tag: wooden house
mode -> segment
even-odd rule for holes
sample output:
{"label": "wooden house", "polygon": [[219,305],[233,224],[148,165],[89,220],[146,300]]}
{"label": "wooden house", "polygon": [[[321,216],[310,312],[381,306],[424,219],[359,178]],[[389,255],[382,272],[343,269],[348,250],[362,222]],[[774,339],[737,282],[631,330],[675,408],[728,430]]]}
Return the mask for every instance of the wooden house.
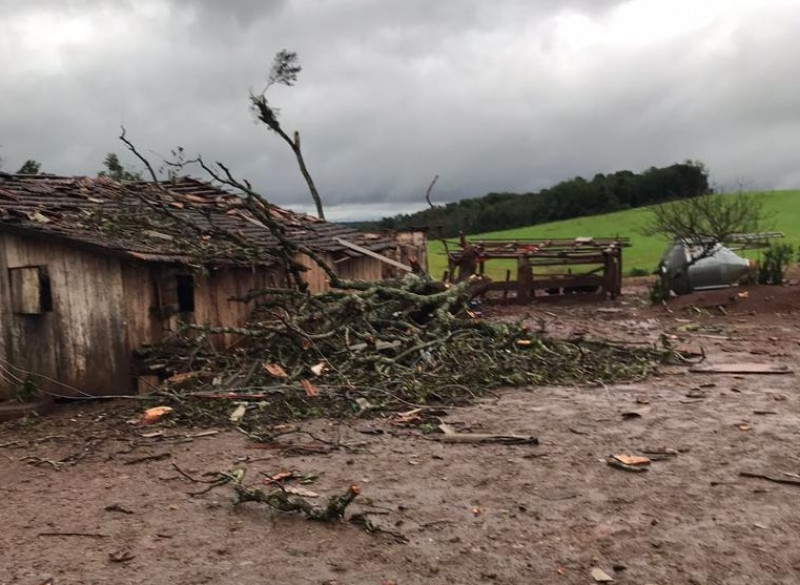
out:
{"label": "wooden house", "polygon": [[[171,182],[124,185],[104,177],[60,177],[48,175],[13,175],[0,173],[0,397],[12,397],[19,388],[31,384],[48,394],[65,397],[131,394],[137,387],[134,350],[157,341],[182,322],[233,327],[245,324],[253,304],[236,300],[255,290],[293,285],[276,253],[280,241],[242,205],[240,197],[204,182],[186,178]],[[380,254],[393,250],[394,242],[381,238],[370,238],[350,228],[273,206],[265,207],[291,240],[303,243],[320,256],[344,279],[381,280],[383,265]],[[327,274],[302,254],[294,259],[308,267],[302,275],[312,293],[328,288]],[[223,234],[236,234],[236,242]]]}

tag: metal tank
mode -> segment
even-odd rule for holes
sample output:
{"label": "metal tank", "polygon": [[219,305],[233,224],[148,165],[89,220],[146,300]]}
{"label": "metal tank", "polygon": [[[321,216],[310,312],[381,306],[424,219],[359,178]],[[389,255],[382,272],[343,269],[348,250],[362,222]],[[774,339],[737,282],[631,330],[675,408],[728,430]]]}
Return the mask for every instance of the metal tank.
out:
{"label": "metal tank", "polygon": [[701,257],[706,249],[703,245],[686,242],[675,242],[664,253],[659,264],[659,271],[671,290],[679,295],[704,290],[723,288],[733,285],[755,267],[754,262],[740,256],[728,248],[718,243],[714,245],[705,257]]}

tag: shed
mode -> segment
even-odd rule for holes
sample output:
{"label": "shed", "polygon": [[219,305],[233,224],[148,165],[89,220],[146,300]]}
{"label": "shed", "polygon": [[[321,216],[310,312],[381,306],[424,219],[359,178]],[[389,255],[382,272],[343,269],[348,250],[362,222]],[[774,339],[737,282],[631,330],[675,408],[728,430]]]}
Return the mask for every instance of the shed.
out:
{"label": "shed", "polygon": [[[15,175],[0,173],[0,397],[10,397],[27,382],[55,396],[108,395],[131,394],[137,387],[134,350],[160,340],[182,322],[231,327],[245,324],[253,304],[235,300],[257,289],[291,286],[292,282],[274,253],[279,243],[272,233],[251,215],[238,196],[205,182],[187,178],[161,183],[122,184],[105,177],[67,177],[47,175]],[[380,238],[369,238],[353,229],[270,205],[269,215],[282,225],[288,238],[304,244],[322,257],[342,278],[380,281],[384,263],[374,256],[391,251],[395,242]],[[310,268],[302,274],[312,293],[328,289],[327,275],[307,258],[295,259]],[[234,233],[254,244],[246,250],[220,235],[224,232]],[[224,347],[233,339],[223,335],[215,341]]]}

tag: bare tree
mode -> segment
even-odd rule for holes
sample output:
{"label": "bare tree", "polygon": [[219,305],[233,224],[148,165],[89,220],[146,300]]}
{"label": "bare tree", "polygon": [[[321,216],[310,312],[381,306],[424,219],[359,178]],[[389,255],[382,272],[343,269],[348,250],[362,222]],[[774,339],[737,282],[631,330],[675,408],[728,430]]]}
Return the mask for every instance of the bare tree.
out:
{"label": "bare tree", "polygon": [[710,255],[717,244],[730,241],[738,234],[759,231],[765,219],[762,204],[757,195],[744,193],[740,191],[729,194],[705,194],[669,202],[651,207],[650,216],[643,230],[644,235],[661,235],[672,241],[684,242],[700,248],[700,253],[693,258],[693,262]]}
{"label": "bare tree", "polygon": [[260,94],[251,94],[250,99],[253,110],[257,118],[286,142],[294,153],[301,172],[307,184],[316,207],[319,219],[325,219],[323,207],[320,195],[306,166],[301,149],[300,135],[298,131],[294,131],[293,138],[289,136],[281,126],[278,118],[279,110],[269,105],[266,94],[269,88],[276,84],[291,86],[297,81],[297,77],[301,69],[297,54],[286,50],[281,50],[275,56],[265,87]]}

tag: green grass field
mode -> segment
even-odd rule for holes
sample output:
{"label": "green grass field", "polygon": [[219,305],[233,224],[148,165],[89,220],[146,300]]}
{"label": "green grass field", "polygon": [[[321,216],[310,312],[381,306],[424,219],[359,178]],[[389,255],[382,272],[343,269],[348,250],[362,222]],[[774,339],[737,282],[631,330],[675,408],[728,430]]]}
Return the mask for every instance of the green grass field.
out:
{"label": "green grass field", "polygon": [[[606,237],[629,236],[632,246],[623,250],[623,269],[626,275],[633,270],[652,272],[657,266],[659,259],[667,244],[664,238],[641,235],[649,216],[650,208],[639,208],[624,211],[588,217],[584,217],[516,229],[469,236],[469,240],[476,241],[486,237],[513,240],[540,240],[586,236],[601,238]],[[797,247],[800,242],[800,190],[794,191],[776,191],[753,194],[762,201],[765,218],[763,231],[779,231],[784,233],[783,241]],[[431,239],[428,243],[429,273],[439,279],[447,268],[447,261],[441,241]],[[513,262],[495,261],[487,263],[487,273],[494,279],[504,279],[506,269],[515,267]],[[757,260],[760,254],[756,249],[744,254]]]}

